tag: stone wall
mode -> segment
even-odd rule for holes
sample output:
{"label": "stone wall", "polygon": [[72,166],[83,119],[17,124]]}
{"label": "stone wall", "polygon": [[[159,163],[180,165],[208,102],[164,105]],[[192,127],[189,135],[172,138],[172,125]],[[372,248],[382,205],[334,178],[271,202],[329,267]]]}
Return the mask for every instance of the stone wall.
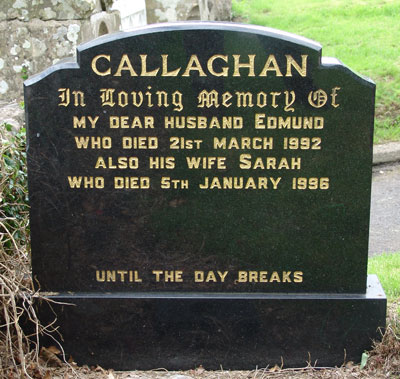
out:
{"label": "stone wall", "polygon": [[11,20],[29,21],[36,18],[42,20],[73,20],[88,19],[93,12],[102,10],[101,3],[96,0],[2,0],[2,9],[0,12],[0,21]]}
{"label": "stone wall", "polygon": [[147,20],[148,24],[162,22],[187,21],[190,20],[227,21],[231,21],[231,0],[146,0],[146,6]]}
{"label": "stone wall", "polygon": [[[78,44],[105,34],[121,30],[121,20],[118,11],[109,11],[113,4],[113,0],[1,0],[0,17],[0,101],[21,100],[23,95],[23,81],[29,76],[38,73],[66,57],[75,55]],[[193,20],[231,20],[231,0],[146,0],[146,10],[141,13],[147,14],[147,23],[167,22]],[[133,20],[128,20],[131,24],[137,21]]]}
{"label": "stone wall", "polygon": [[113,4],[111,9],[120,11],[121,21],[121,27],[124,32],[131,29],[134,27],[143,26],[147,24],[146,8],[146,4],[145,0],[114,0]]}
{"label": "stone wall", "polygon": [[120,20],[118,12],[107,12],[113,0],[1,0],[2,6],[0,12],[0,100],[21,100],[23,95],[23,82],[27,77],[39,72],[56,63],[61,59],[74,55],[78,44],[104,34],[120,30]]}
{"label": "stone wall", "polygon": [[203,19],[201,20],[220,21],[231,21],[232,17],[232,0],[199,0],[199,4]]}

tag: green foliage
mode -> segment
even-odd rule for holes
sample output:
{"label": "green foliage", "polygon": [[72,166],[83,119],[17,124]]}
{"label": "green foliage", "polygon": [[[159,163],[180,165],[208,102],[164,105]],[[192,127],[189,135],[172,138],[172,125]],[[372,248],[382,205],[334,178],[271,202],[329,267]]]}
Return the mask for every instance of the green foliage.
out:
{"label": "green foliage", "polygon": [[28,79],[28,73],[29,67],[23,64],[22,66],[21,73],[21,78],[24,80]]}
{"label": "green foliage", "polygon": [[375,128],[374,143],[381,143],[387,141],[395,141],[400,140],[400,115],[393,119],[388,117],[383,119],[377,119],[375,123]]}
{"label": "green foliage", "polygon": [[400,297],[400,252],[395,253],[387,253],[380,255],[371,257],[369,260],[368,269],[369,273],[377,275],[382,285],[389,300],[393,300]]}
{"label": "green foliage", "polygon": [[337,0],[333,1],[315,0],[233,0],[233,7],[234,15],[249,23],[261,25],[283,30],[316,40],[323,45],[323,56],[334,56],[356,71],[373,79],[377,85],[375,136],[375,142],[382,142],[388,140],[400,140],[399,122],[400,118],[400,64],[398,49],[398,42],[400,38],[400,29],[398,25],[398,16],[400,12],[400,2],[384,0]]}
{"label": "green foliage", "polygon": [[361,370],[364,369],[367,363],[369,356],[370,355],[366,352],[364,352],[361,357],[361,361],[360,368]]}
{"label": "green foliage", "polygon": [[25,128],[15,132],[10,124],[2,124],[0,132],[1,139],[0,158],[0,234],[6,239],[2,239],[3,247],[9,253],[15,248],[15,244],[22,246],[28,244],[28,200],[27,183],[26,154],[25,147],[26,143]]}

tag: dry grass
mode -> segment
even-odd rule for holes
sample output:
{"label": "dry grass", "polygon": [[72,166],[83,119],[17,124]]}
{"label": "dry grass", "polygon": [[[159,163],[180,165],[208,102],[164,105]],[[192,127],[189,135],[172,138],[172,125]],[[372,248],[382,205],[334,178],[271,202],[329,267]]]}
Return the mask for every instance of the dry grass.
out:
{"label": "dry grass", "polygon": [[[43,327],[39,321],[33,303],[34,298],[39,298],[39,294],[35,292],[30,274],[29,239],[29,229],[25,141],[25,130],[13,131],[9,125],[1,125],[0,130],[0,288],[0,376],[10,378],[43,378],[47,371],[45,361],[40,353],[38,341],[40,335],[54,333],[53,324]],[[21,328],[22,324],[28,324],[32,334],[28,336]]]}
{"label": "dry grass", "polygon": [[0,165],[0,300],[0,369],[3,376],[14,377],[29,377],[30,365],[37,363],[38,355],[37,348],[29,348],[27,337],[22,330],[19,323],[22,315],[33,321],[38,329],[39,325],[31,300],[34,294],[29,271],[29,257],[27,252],[28,230],[28,211],[25,199],[19,195],[26,193],[26,174],[19,177],[20,163],[24,163],[24,148],[23,137],[19,138],[16,134],[7,131],[4,124],[0,131],[1,144],[0,149],[1,156]]}
{"label": "dry grass", "polygon": [[[54,325],[42,326],[37,317],[31,301],[39,295],[34,291],[30,273],[28,208],[26,194],[26,169],[23,134],[8,133],[3,126],[0,130],[0,151],[1,155],[0,164],[0,316],[0,377],[9,378],[34,378],[39,379],[60,378],[118,378],[122,379],[135,378],[172,378],[176,379],[195,378],[233,378],[252,378],[256,379],[269,378],[391,378],[400,377],[400,327],[399,312],[400,300],[390,304],[388,311],[388,326],[381,342],[375,344],[374,349],[370,352],[367,365],[363,369],[349,361],[341,368],[317,368],[310,364],[307,368],[285,369],[277,366],[249,371],[207,371],[202,368],[179,372],[170,372],[166,370],[149,371],[116,372],[98,367],[79,367],[73,362],[66,363],[62,361],[61,347],[50,346],[39,351],[38,335],[55,333]],[[33,333],[29,336],[25,334],[20,325],[21,320],[29,320],[33,326]]]}

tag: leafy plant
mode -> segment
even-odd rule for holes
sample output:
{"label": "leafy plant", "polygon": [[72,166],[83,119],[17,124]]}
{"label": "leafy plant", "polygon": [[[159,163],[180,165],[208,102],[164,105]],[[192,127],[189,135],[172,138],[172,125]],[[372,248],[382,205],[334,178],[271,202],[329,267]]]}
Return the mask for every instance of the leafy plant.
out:
{"label": "leafy plant", "polygon": [[28,225],[28,197],[27,184],[26,153],[25,148],[26,144],[25,129],[21,128],[19,131],[15,132],[10,124],[3,124],[0,131],[1,143],[0,154],[1,152],[0,167],[0,231],[3,236],[8,236],[8,239],[2,241],[5,251],[12,252],[13,244],[24,245],[28,244],[28,236],[29,232]]}
{"label": "leafy plant", "polygon": [[24,81],[25,80],[28,78],[28,67],[26,65],[22,65],[21,73],[21,77]]}

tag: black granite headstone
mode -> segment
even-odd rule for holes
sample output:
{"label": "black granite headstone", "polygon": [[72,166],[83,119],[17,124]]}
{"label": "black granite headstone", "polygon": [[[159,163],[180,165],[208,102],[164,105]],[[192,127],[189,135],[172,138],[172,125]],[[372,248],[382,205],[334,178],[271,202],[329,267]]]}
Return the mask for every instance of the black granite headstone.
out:
{"label": "black granite headstone", "polygon": [[[304,365],[308,357],[322,364],[342,364],[344,357],[357,361],[385,322],[386,300],[377,278],[367,279],[368,238],[375,83],[359,76],[334,58],[322,58],[319,44],[287,33],[259,27],[214,23],[186,23],[148,27],[127,33],[105,36],[78,47],[77,61],[60,63],[25,82],[25,100],[28,130],[28,168],[31,209],[32,271],[38,288],[53,299],[77,305],[59,307],[58,314],[66,351],[80,362],[119,368],[184,368],[202,364],[209,368],[248,368],[283,362],[287,365]],[[50,315],[44,304],[40,309],[44,318]]]}

